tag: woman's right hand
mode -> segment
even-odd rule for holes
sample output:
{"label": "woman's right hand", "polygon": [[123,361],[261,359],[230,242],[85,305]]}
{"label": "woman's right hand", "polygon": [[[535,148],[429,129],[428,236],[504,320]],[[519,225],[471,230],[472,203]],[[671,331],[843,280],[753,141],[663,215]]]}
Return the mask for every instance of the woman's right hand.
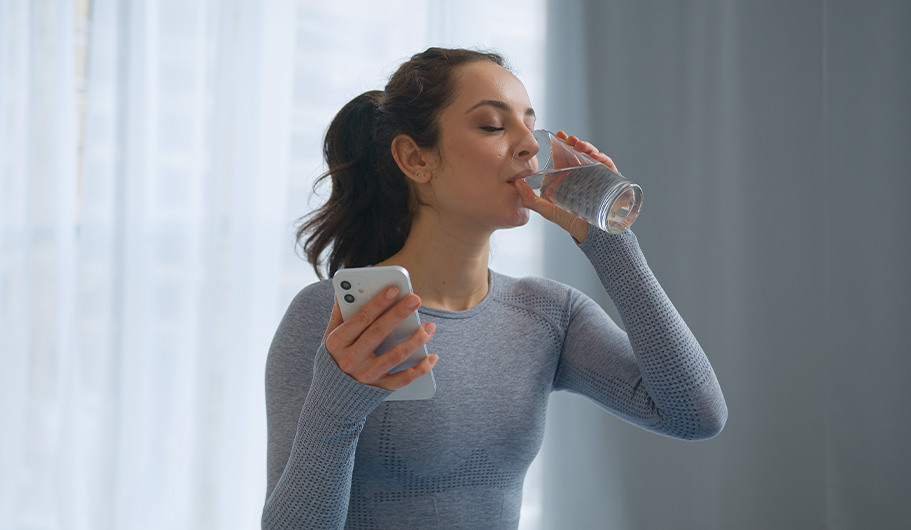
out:
{"label": "woman's right hand", "polygon": [[[529,185],[522,178],[514,181],[521,198],[523,206],[537,212],[545,218],[553,222],[571,234],[579,244],[586,239],[589,228],[589,223],[577,215],[558,206],[553,201],[553,197],[549,197],[546,191],[542,197],[536,196]],[[596,161],[606,165],[613,170],[619,173],[612,159],[608,156],[602,153],[589,142],[579,140],[575,135],[571,136],[561,130],[554,135],[578,152],[584,154]],[[562,158],[554,158],[554,168],[572,167],[579,164],[579,160],[561,150],[557,152]]]}
{"label": "woman's right hand", "polygon": [[388,372],[404,361],[415,351],[428,342],[435,332],[435,324],[426,322],[408,339],[380,355],[373,352],[397,326],[420,306],[420,298],[412,293],[393,305],[399,294],[398,288],[391,286],[380,292],[346,321],[342,319],[340,308],[336,299],[323,340],[327,349],[341,370],[360,383],[390,390],[395,390],[403,387],[430,371],[438,359],[438,355],[430,355],[417,365],[393,374]]}

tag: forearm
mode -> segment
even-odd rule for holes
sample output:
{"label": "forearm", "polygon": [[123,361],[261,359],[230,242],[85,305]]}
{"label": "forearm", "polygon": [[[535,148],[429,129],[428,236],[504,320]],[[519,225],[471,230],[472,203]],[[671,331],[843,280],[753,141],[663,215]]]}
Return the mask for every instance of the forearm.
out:
{"label": "forearm", "polygon": [[669,299],[649,268],[632,233],[610,236],[600,232],[589,235],[597,240],[584,242],[582,247],[592,262],[605,288],[621,315],[628,339],[636,360],[644,388],[655,407],[658,422],[649,428],[671,436],[689,439],[707,438],[718,433],[726,420],[727,410],[716,376],[700,345]]}
{"label": "forearm", "polygon": [[347,513],[357,441],[368,415],[387,395],[388,391],[359,384],[340,371],[322,345],[315,359],[314,378],[299,417],[297,432],[283,473],[268,497],[263,510],[262,529],[321,528],[343,528]]}

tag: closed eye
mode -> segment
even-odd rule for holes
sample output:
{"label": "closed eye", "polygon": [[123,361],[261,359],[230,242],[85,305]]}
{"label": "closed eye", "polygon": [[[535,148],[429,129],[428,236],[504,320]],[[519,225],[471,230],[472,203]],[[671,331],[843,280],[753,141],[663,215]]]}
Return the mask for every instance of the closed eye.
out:
{"label": "closed eye", "polygon": [[496,132],[504,130],[504,128],[500,127],[486,126],[482,126],[484,127],[480,127],[480,129],[490,132]]}

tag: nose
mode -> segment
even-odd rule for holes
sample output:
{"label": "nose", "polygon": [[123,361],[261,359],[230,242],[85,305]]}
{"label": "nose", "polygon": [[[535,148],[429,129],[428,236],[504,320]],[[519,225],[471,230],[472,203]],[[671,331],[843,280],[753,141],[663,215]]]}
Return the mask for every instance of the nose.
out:
{"label": "nose", "polygon": [[532,130],[526,128],[527,133],[520,141],[517,145],[513,158],[522,159],[524,160],[535,156],[539,150],[538,144],[534,137]]}

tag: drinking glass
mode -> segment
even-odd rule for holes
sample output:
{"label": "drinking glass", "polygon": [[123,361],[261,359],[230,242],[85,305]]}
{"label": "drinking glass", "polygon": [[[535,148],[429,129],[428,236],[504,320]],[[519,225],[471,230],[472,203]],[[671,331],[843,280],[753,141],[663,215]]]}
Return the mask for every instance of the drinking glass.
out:
{"label": "drinking glass", "polygon": [[641,188],[607,166],[575,150],[548,130],[537,130],[533,134],[540,148],[536,156],[537,167],[536,172],[526,177],[526,181],[536,194],[583,218],[596,227],[613,234],[623,232],[633,223],[639,213],[642,203],[642,192]]}

